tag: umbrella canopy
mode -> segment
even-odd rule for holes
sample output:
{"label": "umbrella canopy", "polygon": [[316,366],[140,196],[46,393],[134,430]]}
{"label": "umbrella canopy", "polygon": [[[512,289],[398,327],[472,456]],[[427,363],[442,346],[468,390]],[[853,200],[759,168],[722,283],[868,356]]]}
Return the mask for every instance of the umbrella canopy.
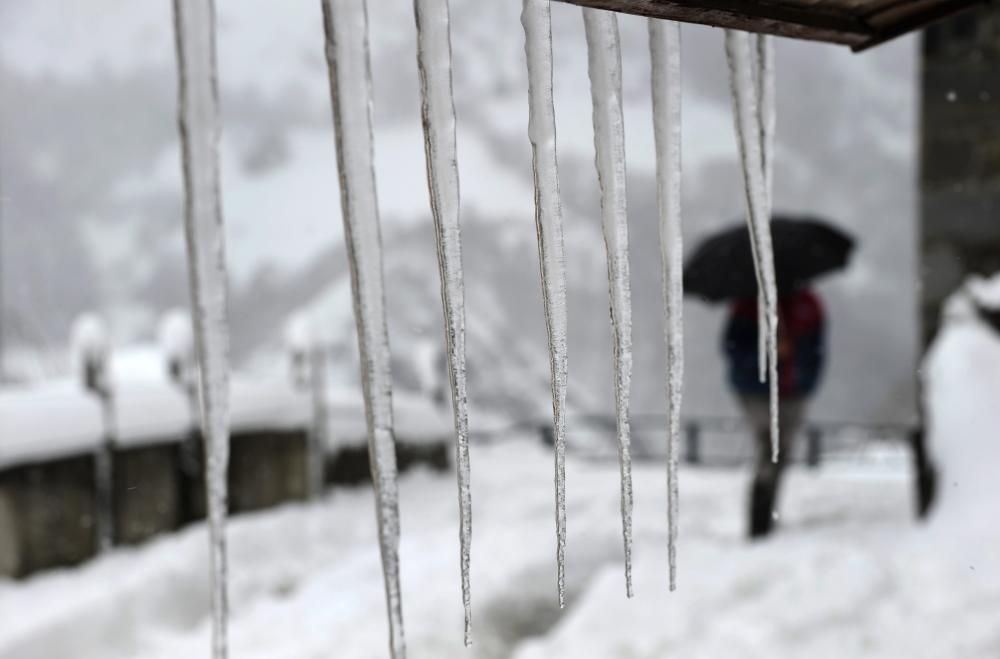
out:
{"label": "umbrella canopy", "polygon": [[[783,294],[824,275],[843,268],[847,265],[854,247],[854,239],[841,230],[819,219],[807,217],[773,216],[771,224],[777,282],[779,294]],[[757,285],[749,234],[746,223],[742,223],[715,235],[701,243],[686,263],[684,275],[685,293],[713,302],[736,298],[753,297],[757,295]]]}

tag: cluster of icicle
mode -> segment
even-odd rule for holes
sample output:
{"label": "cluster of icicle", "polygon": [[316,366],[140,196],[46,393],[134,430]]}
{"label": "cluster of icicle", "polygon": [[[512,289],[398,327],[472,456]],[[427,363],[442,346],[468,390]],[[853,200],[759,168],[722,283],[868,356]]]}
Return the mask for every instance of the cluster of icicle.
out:
{"label": "cluster of icicle", "polygon": [[[380,228],[374,168],[371,75],[366,0],[322,0],[343,219],[362,367],[362,379],[390,633],[390,654],[395,659],[405,658],[399,567],[400,525]],[[225,261],[218,158],[219,123],[213,0],[173,0],[180,81],[180,122],[186,201],[185,221],[197,350],[200,358],[200,396],[207,447],[214,659],[227,657],[225,516],[228,451],[228,350]],[[465,318],[456,135],[448,0],[414,0],[427,172],[439,264],[455,428],[460,518],[460,565],[466,644],[471,643],[471,498],[465,362]],[[609,12],[584,8],[596,152],[607,255],[614,358],[614,382],[621,485],[621,507],[627,596],[632,597],[632,497],[629,410],[631,370],[631,316],[621,55],[617,18]],[[560,606],[565,605],[567,332],[566,278],[553,94],[553,66],[550,0],[523,0],[522,20],[529,77],[529,138],[532,146],[539,258],[550,359],[555,443],[555,486],[557,589]],[[678,497],[678,463],[683,371],[681,185],[681,82],[679,25],[650,19],[649,27],[667,361],[669,585],[676,588]],[[768,352],[760,366],[771,366],[772,416],[776,416],[776,291],[769,226],[774,120],[773,46],[768,38],[758,38],[755,52],[748,34],[726,33],[738,138],[746,183],[749,217]],[[777,427],[772,432],[777,457]]]}

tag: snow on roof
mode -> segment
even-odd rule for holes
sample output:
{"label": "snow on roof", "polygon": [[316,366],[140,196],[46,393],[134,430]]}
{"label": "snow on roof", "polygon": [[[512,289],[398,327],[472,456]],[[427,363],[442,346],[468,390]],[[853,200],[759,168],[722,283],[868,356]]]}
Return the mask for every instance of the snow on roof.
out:
{"label": "snow on roof", "polygon": [[[49,381],[28,387],[0,390],[0,468],[90,452],[98,446],[105,435],[100,400],[73,379]],[[180,441],[187,437],[196,420],[184,391],[166,378],[150,355],[140,349],[112,359],[115,419],[117,426],[116,444],[125,448]],[[285,377],[270,377],[236,373],[231,377],[230,426],[234,437],[250,432],[272,430],[283,431],[307,429],[311,424],[312,410],[310,391],[295,389]],[[446,410],[439,409],[424,398],[398,391],[393,397],[397,439],[407,443],[424,443],[444,440],[452,435],[452,421]],[[366,443],[367,429],[361,391],[339,390],[328,397],[329,447]]]}
{"label": "snow on roof", "polygon": [[[100,444],[105,434],[100,400],[72,379],[50,381],[27,387],[0,390],[0,468],[91,452]],[[187,437],[194,421],[185,392],[165,379],[137,378],[133,380],[116,380],[114,404],[118,446],[129,447],[180,441]],[[282,379],[233,375],[231,386],[231,429],[235,436],[251,431],[304,429],[310,425],[311,413],[307,392],[297,392]]]}
{"label": "snow on roof", "polygon": [[285,377],[259,378],[235,375],[231,378],[230,423],[232,432],[259,430],[290,430],[308,428],[311,422],[312,414],[308,391],[295,390]]}
{"label": "snow on roof", "polygon": [[[438,408],[425,398],[398,391],[393,393],[393,405],[395,432],[398,441],[413,444],[438,442],[451,436],[454,432],[452,420],[447,411]],[[361,392],[353,390],[339,390],[328,395],[328,416],[329,420],[328,447],[333,449],[340,446],[366,443],[367,433],[366,420]]]}
{"label": "snow on roof", "polygon": [[97,398],[85,392],[80,384],[71,380],[59,380],[40,386],[7,389],[0,392],[0,467],[77,454],[89,451],[100,442],[103,432],[100,404]]}

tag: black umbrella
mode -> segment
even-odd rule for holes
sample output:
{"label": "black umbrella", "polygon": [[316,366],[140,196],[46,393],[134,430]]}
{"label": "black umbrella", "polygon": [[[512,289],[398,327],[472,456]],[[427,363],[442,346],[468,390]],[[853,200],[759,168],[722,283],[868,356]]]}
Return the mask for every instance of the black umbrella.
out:
{"label": "black umbrella", "polygon": [[[854,239],[843,231],[821,220],[808,217],[776,216],[772,218],[771,227],[777,283],[781,295],[812,280],[845,267],[854,248]],[[686,293],[714,302],[735,298],[754,297],[757,293],[757,285],[749,234],[746,223],[741,223],[702,242],[685,264],[684,283]]]}

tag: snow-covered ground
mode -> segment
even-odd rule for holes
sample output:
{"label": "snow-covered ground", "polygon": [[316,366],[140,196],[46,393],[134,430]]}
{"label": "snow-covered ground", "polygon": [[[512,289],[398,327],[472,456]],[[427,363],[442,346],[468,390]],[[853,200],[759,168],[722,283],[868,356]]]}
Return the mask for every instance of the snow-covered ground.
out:
{"label": "snow-covered ground", "polygon": [[[451,479],[419,472],[402,479],[404,605],[412,657],[511,657],[517,659],[569,657],[996,657],[1000,646],[998,563],[971,565],[953,554],[940,534],[911,520],[910,485],[904,473],[840,468],[816,472],[792,471],[785,492],[780,534],[754,546],[743,540],[744,473],[733,471],[689,470],[682,473],[680,591],[670,595],[666,583],[665,476],[661,465],[640,465],[636,472],[636,599],[624,599],[616,464],[569,460],[569,606],[561,613],[556,606],[551,455],[529,441],[514,441],[474,450],[474,648],[463,649],[455,485]],[[325,501],[238,518],[232,525],[233,656],[241,658],[384,657],[386,652],[385,610],[369,490],[335,490]],[[198,526],[138,549],[122,549],[87,566],[0,585],[0,656],[4,659],[201,657],[208,649],[206,530]]]}

